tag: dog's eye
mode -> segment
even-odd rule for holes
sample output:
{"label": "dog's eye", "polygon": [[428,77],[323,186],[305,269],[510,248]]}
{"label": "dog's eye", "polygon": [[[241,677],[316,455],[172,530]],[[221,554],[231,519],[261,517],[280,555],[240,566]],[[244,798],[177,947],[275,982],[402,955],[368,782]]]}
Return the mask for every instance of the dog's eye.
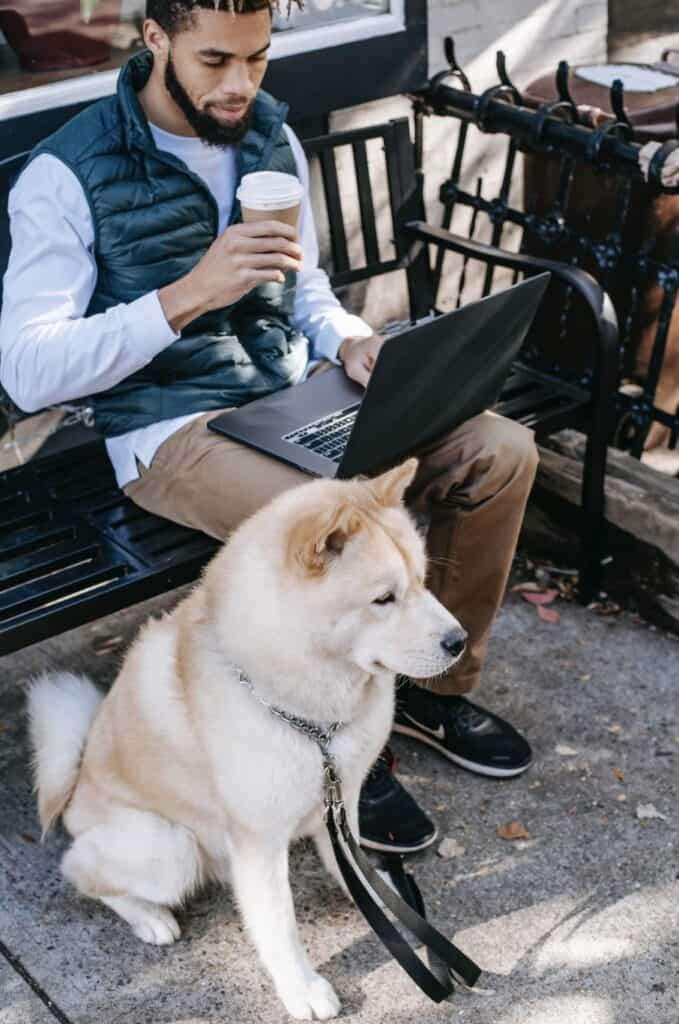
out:
{"label": "dog's eye", "polygon": [[372,601],[374,603],[380,605],[384,605],[395,602],[395,595],[393,592],[389,592]]}

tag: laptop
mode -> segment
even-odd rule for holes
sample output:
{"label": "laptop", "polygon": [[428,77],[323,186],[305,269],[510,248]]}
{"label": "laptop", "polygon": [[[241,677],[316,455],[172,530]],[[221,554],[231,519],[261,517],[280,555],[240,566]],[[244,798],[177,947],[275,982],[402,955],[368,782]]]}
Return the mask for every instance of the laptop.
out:
{"label": "laptop", "polygon": [[495,404],[512,364],[518,354],[551,277],[544,272],[507,289],[392,335],[382,345],[366,390],[347,377],[343,368],[339,366],[211,419],[209,428],[293,465],[313,476],[347,478],[361,473],[368,475],[394,463]]}

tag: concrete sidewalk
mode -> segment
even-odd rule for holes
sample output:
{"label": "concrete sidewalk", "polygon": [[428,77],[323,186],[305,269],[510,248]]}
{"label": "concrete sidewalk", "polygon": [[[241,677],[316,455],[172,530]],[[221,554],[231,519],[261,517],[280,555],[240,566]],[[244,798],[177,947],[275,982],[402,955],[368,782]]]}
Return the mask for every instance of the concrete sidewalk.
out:
{"label": "concrete sidewalk", "polygon": [[[624,615],[602,618],[575,605],[561,603],[558,626],[539,621],[535,609],[511,593],[497,622],[481,702],[509,718],[534,744],[535,766],[523,778],[501,783],[463,773],[411,742],[395,740],[400,777],[436,819],[457,854],[444,859],[434,848],[411,862],[434,921],[486,970],[482,983],[490,994],[457,994],[452,1004],[431,1005],[394,964],[358,914],[328,883],[310,847],[293,851],[291,872],[302,934],[313,961],[334,984],[343,1001],[343,1016],[359,1024],[454,1021],[469,1024],[674,1024],[679,1021],[679,805],[679,643]],[[21,684],[34,671],[58,667],[87,672],[104,685],[114,677],[117,654],[148,612],[170,605],[176,595],[115,616],[4,660],[0,685],[0,939],[17,960],[13,967],[0,955],[0,1024],[48,1024],[55,1019],[80,1024],[223,1024],[283,1022],[288,1019],[256,963],[228,892],[206,891],[178,915],[184,935],[171,949],[145,946],[103,906],[78,898],[57,871],[66,838],[59,833],[42,846],[30,787]],[[521,822],[530,837],[512,841],[500,839],[497,828],[511,821]],[[18,971],[23,970],[43,992],[41,999]]]}

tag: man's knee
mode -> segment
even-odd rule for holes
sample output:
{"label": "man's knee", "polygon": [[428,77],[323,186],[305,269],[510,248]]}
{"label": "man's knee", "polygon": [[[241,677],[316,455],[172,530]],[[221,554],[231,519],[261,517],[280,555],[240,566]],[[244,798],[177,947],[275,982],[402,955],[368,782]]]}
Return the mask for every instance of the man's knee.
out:
{"label": "man's knee", "polygon": [[472,455],[468,469],[468,480],[471,490],[476,490],[475,501],[489,497],[510,485],[527,492],[533,483],[539,459],[533,431],[517,422],[494,414],[486,414],[477,418],[473,431]]}
{"label": "man's knee", "polygon": [[486,423],[484,428],[483,443],[487,453],[492,455],[499,464],[506,466],[513,476],[519,474],[527,476],[532,480],[537,469],[539,458],[534,432],[522,424],[495,414],[485,417]]}

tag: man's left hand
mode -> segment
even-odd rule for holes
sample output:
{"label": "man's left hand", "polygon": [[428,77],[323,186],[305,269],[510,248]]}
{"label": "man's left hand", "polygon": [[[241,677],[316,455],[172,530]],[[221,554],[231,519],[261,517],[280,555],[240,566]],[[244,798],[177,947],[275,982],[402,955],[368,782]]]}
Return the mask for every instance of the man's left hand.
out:
{"label": "man's left hand", "polygon": [[345,338],[339,348],[338,357],[343,363],[346,375],[366,388],[379,352],[385,340],[385,336],[374,334],[368,337],[353,337]]}

